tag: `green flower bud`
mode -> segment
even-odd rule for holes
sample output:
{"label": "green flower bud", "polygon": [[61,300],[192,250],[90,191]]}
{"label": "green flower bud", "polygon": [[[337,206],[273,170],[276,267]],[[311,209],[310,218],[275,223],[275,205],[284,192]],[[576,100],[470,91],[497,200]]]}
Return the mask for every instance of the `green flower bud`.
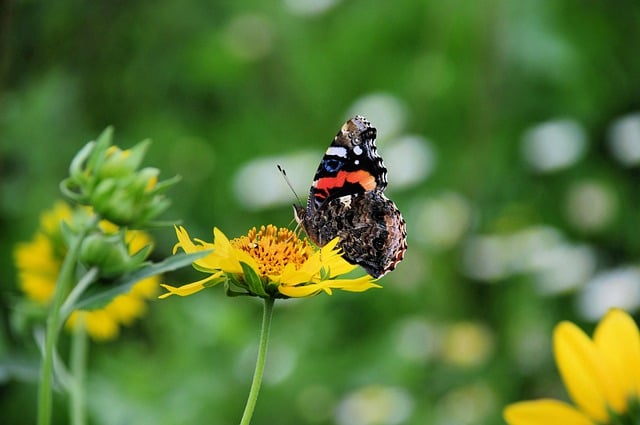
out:
{"label": "green flower bud", "polygon": [[110,146],[105,153],[105,159],[100,168],[96,171],[98,178],[123,177],[133,174],[140,165],[151,142],[150,140],[144,140],[131,149],[123,150],[116,146]]}
{"label": "green flower bud", "polygon": [[111,234],[106,234],[98,232],[86,237],[82,242],[79,255],[80,261],[88,267],[99,267],[101,276],[111,278],[123,275],[134,270],[142,265],[151,249],[151,245],[148,245],[133,255],[129,255],[129,249],[124,240],[122,232]]}
{"label": "green flower bud", "polygon": [[138,170],[150,143],[149,139],[139,143],[131,149],[124,150],[112,145],[112,128],[107,128],[95,142],[90,142],[77,153],[70,166],[70,176],[62,182],[61,189],[70,198],[83,205],[90,205],[100,217],[122,226],[143,226],[163,212],[169,205],[169,201],[163,193],[169,187],[176,183],[179,179],[175,178],[158,183],[159,170],[155,168],[145,168]]}

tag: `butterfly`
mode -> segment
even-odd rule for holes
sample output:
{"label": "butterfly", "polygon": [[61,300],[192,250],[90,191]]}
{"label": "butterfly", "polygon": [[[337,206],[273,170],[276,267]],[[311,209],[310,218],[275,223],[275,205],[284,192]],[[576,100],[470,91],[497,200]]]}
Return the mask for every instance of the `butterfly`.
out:
{"label": "butterfly", "polygon": [[375,142],[377,131],[364,116],[356,115],[343,125],[326,151],[317,169],[310,191],[306,207],[294,205],[295,218],[311,240],[319,246],[323,246],[336,236],[340,238],[338,245],[343,250],[343,258],[350,263],[359,265],[370,275],[377,278],[394,269],[404,257],[407,248],[406,237],[406,223],[396,205],[383,193],[387,185],[387,171],[382,159],[378,154]]}

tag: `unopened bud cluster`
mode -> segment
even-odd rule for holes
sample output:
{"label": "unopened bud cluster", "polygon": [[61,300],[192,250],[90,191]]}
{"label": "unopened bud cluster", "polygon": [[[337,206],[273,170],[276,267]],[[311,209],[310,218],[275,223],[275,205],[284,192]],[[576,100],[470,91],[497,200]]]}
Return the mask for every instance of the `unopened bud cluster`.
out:
{"label": "unopened bud cluster", "polygon": [[87,267],[99,267],[101,277],[112,278],[124,275],[142,266],[151,250],[152,246],[148,245],[136,252],[132,252],[124,237],[124,231],[120,231],[110,234],[99,231],[91,234],[84,238],[80,246],[79,261]]}
{"label": "unopened bud cluster", "polygon": [[148,167],[139,169],[150,142],[147,140],[139,143],[129,150],[124,150],[112,145],[112,129],[108,128],[94,141],[90,142],[82,148],[74,158],[70,166],[70,176],[61,183],[62,192],[73,200],[83,205],[90,205],[98,216],[120,226],[139,227],[147,225],[170,205],[164,193],[166,189],[177,182],[177,178],[158,182],[159,169]]}

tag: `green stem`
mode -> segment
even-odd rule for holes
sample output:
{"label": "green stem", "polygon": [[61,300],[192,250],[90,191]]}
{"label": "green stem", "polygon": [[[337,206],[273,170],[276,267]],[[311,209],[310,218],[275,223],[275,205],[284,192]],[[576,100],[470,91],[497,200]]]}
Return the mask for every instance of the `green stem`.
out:
{"label": "green stem", "polygon": [[79,298],[84,292],[96,279],[99,273],[99,267],[91,267],[78,282],[71,291],[60,308],[60,325],[68,318],[75,308],[75,304]]}
{"label": "green stem", "polygon": [[70,362],[72,377],[70,391],[70,413],[72,425],[86,425],[85,399],[85,381],[88,352],[88,337],[86,329],[86,324],[82,314],[79,314],[77,323],[73,332],[71,345]]}
{"label": "green stem", "polygon": [[38,401],[38,425],[49,425],[51,422],[52,408],[52,386],[54,354],[60,327],[60,309],[72,283],[79,249],[81,243],[84,238],[84,232],[74,240],[67,253],[64,260],[57,280],[55,289],[47,320],[44,356],[41,368]]}
{"label": "green stem", "polygon": [[252,383],[240,425],[249,425],[251,420],[258,396],[262,380],[266,356],[272,316],[274,302],[274,298],[264,298],[264,305],[261,332],[257,360]]}

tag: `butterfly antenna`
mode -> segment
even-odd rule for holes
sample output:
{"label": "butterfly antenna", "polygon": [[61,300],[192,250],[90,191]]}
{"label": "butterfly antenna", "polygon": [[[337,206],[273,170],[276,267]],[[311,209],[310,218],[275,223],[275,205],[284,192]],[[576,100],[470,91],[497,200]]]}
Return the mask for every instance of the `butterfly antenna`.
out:
{"label": "butterfly antenna", "polygon": [[303,204],[300,198],[293,187],[283,167],[279,164],[276,165],[278,169],[281,173],[285,181],[294,195],[300,205],[304,205]]}
{"label": "butterfly antenna", "polygon": [[[303,205],[301,200],[292,185],[284,169],[281,165],[277,164],[277,168],[281,173],[285,181],[294,195],[297,200],[299,205],[301,206]],[[302,228],[295,218],[294,217],[289,224],[289,226],[295,222],[296,222],[296,225],[294,231],[296,234],[300,235]]]}

